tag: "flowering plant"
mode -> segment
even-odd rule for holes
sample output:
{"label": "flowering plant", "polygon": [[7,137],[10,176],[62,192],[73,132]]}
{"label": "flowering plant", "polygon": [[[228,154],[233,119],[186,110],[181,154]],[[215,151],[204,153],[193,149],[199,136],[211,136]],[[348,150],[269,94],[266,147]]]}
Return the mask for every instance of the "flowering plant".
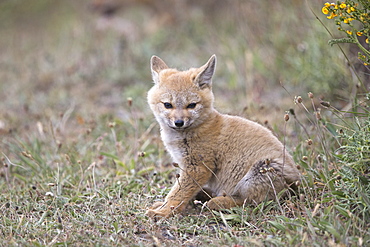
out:
{"label": "flowering plant", "polygon": [[[347,0],[342,2],[330,3],[326,2],[322,8],[322,13],[326,15],[328,19],[334,19],[338,28],[338,30],[342,31],[346,34],[346,38],[338,39],[333,39],[328,42],[332,45],[339,43],[354,43],[360,48],[361,52],[359,52],[358,57],[361,60],[365,66],[370,64],[369,38],[370,36],[370,1],[366,0],[361,0],[355,1],[351,0]],[[366,48],[359,42],[358,37],[364,35],[367,48]]]}

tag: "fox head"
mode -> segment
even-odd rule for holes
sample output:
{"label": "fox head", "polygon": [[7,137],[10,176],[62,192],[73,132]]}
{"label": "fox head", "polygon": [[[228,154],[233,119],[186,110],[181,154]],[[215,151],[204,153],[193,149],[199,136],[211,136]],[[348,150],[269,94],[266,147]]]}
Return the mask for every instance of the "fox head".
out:
{"label": "fox head", "polygon": [[148,102],[157,120],[162,128],[171,128],[180,131],[198,126],[207,121],[207,118],[213,110],[213,103],[214,99],[212,91],[212,79],[216,65],[216,57],[214,54],[206,64],[198,68],[194,68],[184,71],[179,71],[168,67],[163,60],[156,56],[151,57],[151,70],[154,86],[148,91]]}

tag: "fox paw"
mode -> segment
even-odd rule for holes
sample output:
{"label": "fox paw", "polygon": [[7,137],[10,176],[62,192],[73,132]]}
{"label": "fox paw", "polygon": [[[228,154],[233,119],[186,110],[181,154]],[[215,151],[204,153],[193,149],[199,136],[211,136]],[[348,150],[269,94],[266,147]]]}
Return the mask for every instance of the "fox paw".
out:
{"label": "fox paw", "polygon": [[171,216],[182,211],[185,207],[186,205],[179,201],[168,201],[164,202],[157,202],[153,204],[153,206],[148,209],[146,213],[149,217],[164,217],[166,218]]}
{"label": "fox paw", "polygon": [[211,200],[207,202],[207,207],[212,210],[219,210],[226,209],[237,206],[238,204],[233,198],[229,197],[220,196],[218,197],[212,198]]}
{"label": "fox paw", "polygon": [[146,211],[146,215],[153,218],[162,217],[166,218],[170,216],[172,212],[171,208],[165,205],[165,202],[156,202]]}
{"label": "fox paw", "polygon": [[170,216],[171,214],[171,210],[169,213],[166,209],[165,211],[163,210],[157,210],[149,209],[146,211],[146,215],[152,218],[156,218],[161,217],[166,218]]}
{"label": "fox paw", "polygon": [[156,202],[148,209],[153,210],[157,209],[161,207],[166,203],[164,202]]}

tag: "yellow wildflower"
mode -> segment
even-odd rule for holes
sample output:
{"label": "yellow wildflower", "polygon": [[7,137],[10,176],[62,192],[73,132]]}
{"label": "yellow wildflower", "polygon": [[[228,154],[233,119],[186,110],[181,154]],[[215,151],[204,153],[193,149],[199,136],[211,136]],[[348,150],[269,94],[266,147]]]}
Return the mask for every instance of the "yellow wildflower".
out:
{"label": "yellow wildflower", "polygon": [[346,25],[347,23],[348,25],[349,21],[348,19],[344,19],[343,21]]}
{"label": "yellow wildflower", "polygon": [[344,3],[343,3],[338,6],[342,9],[346,8],[346,4]]}
{"label": "yellow wildflower", "polygon": [[331,16],[327,16],[328,19],[332,19],[338,15],[333,12],[329,15]]}
{"label": "yellow wildflower", "polygon": [[328,15],[329,11],[327,7],[323,7],[322,9],[322,13],[326,15],[327,13]]}
{"label": "yellow wildflower", "polygon": [[357,34],[357,36],[362,36],[363,34],[363,33],[359,31],[355,34]]}
{"label": "yellow wildflower", "polygon": [[348,13],[350,13],[355,11],[357,10],[353,7],[348,7],[346,11]]}
{"label": "yellow wildflower", "polygon": [[329,7],[330,7],[330,3],[328,2],[327,1],[324,5],[324,6]]}
{"label": "yellow wildflower", "polygon": [[367,43],[369,43],[369,38],[368,38],[364,41]]}
{"label": "yellow wildflower", "polygon": [[347,31],[346,30],[347,34],[352,35],[352,31],[348,30]]}

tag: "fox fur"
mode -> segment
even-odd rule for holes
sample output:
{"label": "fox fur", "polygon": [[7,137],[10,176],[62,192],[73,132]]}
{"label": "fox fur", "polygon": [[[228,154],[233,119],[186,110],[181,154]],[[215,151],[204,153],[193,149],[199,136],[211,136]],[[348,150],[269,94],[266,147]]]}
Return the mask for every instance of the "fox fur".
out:
{"label": "fox fur", "polygon": [[221,114],[213,107],[214,97],[212,90],[212,80],[216,66],[216,57],[214,54],[205,65],[184,71],[180,71],[168,67],[163,60],[156,56],[151,57],[151,70],[154,86],[148,91],[148,102],[153,113],[160,126],[162,140],[173,160],[178,165],[180,172],[178,179],[163,202],[157,202],[147,210],[147,215],[153,217],[158,216],[167,217],[184,210],[189,201],[197,195],[201,198],[207,200],[207,207],[214,210],[225,209],[246,204],[259,203],[265,200],[275,199],[278,193],[296,184],[300,179],[300,174],[291,156],[286,150],[284,146],[271,131],[259,124],[241,117]]}

